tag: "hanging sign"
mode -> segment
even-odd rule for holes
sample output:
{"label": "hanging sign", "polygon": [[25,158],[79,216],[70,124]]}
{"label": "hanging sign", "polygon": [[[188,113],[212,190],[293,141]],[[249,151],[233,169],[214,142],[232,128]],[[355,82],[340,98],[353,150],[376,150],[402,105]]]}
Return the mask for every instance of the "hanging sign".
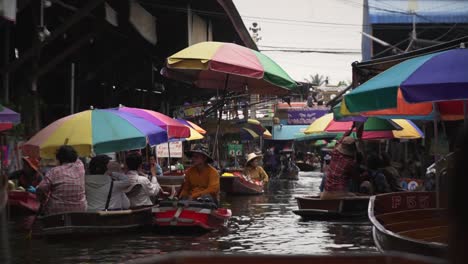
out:
{"label": "hanging sign", "polygon": [[228,152],[229,156],[233,157],[238,156],[242,156],[242,145],[240,144],[228,144]]}
{"label": "hanging sign", "polygon": [[170,148],[170,152],[169,154],[168,144],[166,143],[160,144],[156,146],[156,154],[158,158],[165,158],[170,156],[172,158],[182,158],[183,156],[183,150],[182,141],[177,141],[175,142],[170,142],[169,144]]}
{"label": "hanging sign", "polygon": [[309,125],[313,122],[318,118],[324,115],[330,111],[326,109],[310,109],[304,108],[302,109],[288,109],[287,113],[288,117],[288,124],[291,125]]}

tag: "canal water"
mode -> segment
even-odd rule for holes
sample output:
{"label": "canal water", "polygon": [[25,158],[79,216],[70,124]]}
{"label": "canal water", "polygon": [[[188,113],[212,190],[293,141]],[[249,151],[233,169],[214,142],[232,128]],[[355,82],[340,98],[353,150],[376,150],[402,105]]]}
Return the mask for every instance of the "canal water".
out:
{"label": "canal water", "polygon": [[[203,251],[281,254],[319,254],[351,252],[360,252],[373,253],[377,252],[371,236],[371,224],[366,221],[305,221],[291,211],[298,208],[294,196],[317,194],[321,178],[318,172],[301,172],[299,181],[285,181],[271,182],[267,193],[259,196],[222,196],[222,205],[232,210],[233,216],[227,229],[206,233],[188,235],[178,234],[160,234],[153,232],[126,234],[79,239],[56,240],[26,239],[24,234],[15,232],[10,226],[8,243],[2,241],[2,248],[7,248],[13,263],[89,263],[100,262],[115,263],[133,259],[182,250]],[[2,259],[6,254],[1,254],[0,263],[6,263]]]}

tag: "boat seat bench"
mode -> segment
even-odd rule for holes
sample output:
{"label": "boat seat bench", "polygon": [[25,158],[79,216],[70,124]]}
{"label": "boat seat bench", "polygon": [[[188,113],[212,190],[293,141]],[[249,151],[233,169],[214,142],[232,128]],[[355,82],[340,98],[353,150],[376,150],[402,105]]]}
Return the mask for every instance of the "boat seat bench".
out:
{"label": "boat seat bench", "polygon": [[448,219],[444,217],[443,217],[438,218],[419,219],[413,220],[408,220],[400,222],[390,223],[384,225],[385,228],[390,231],[395,232],[400,232],[409,230],[413,230],[417,228],[426,228],[436,226],[442,226],[447,224],[448,220]]}
{"label": "boat seat bench", "polygon": [[398,234],[415,239],[425,240],[432,237],[436,237],[441,236],[444,234],[448,234],[448,227],[446,226],[437,226],[433,227],[427,228],[422,228],[411,230],[400,232],[398,232]]}
{"label": "boat seat bench", "polygon": [[409,219],[414,220],[433,219],[431,218],[444,217],[447,213],[447,209],[436,209],[433,208],[429,209],[420,209],[405,211],[401,211],[389,213],[379,214],[375,216],[380,223],[384,224],[388,224],[402,222],[406,221]]}

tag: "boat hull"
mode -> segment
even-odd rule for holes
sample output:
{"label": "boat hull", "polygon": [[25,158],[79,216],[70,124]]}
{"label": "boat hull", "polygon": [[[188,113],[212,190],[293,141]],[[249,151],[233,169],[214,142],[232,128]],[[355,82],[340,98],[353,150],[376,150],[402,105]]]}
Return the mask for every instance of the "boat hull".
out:
{"label": "boat hull", "polygon": [[143,264],[150,264],[154,263],[163,264],[187,264],[210,263],[232,263],[255,264],[288,264],[292,263],[297,264],[308,264],[312,263],[329,264],[360,264],[365,263],[400,264],[442,264],[447,262],[427,257],[401,253],[385,254],[361,254],[349,253],[345,254],[315,255],[292,255],[254,254],[234,254],[212,253],[205,252],[199,253],[193,252],[181,252],[171,253],[164,255],[154,256],[143,259],[139,259],[136,263]]}
{"label": "boat hull", "polygon": [[77,235],[75,236],[92,235],[127,231],[147,226],[151,226],[152,220],[151,208],[144,208],[132,210],[110,211],[84,212],[71,212],[55,214],[44,216],[39,216],[33,228],[33,235],[49,237],[54,236],[62,236]]}
{"label": "boat hull", "polygon": [[160,228],[185,228],[187,227],[200,228],[207,231],[212,230],[219,229],[227,226],[228,221],[232,215],[231,210],[224,208],[216,208],[208,204],[201,203],[190,201],[169,201],[165,202],[161,202],[158,206],[153,207],[152,211],[155,225]]}
{"label": "boat hull", "polygon": [[301,172],[302,171],[313,171],[317,169],[317,167],[311,164],[299,161],[297,163],[296,161],[296,166],[298,166]]}
{"label": "boat hull", "polygon": [[447,241],[447,210],[443,208],[436,208],[436,202],[435,193],[431,192],[399,192],[379,195],[371,197],[370,201],[368,214],[373,226],[373,235],[374,241],[380,251],[400,251],[434,257],[443,258],[447,257],[447,244],[443,242]]}
{"label": "boat hull", "polygon": [[248,181],[241,176],[235,176],[222,176],[220,179],[220,187],[221,191],[229,194],[248,195],[256,195],[264,193],[264,188],[263,183],[260,182],[256,183],[252,181]]}
{"label": "boat hull", "polygon": [[304,197],[296,197],[298,205],[298,210],[292,211],[296,214],[308,219],[335,219],[355,217],[366,217],[369,199],[369,196],[363,196],[344,198],[340,199],[322,200],[317,196],[306,196]]}
{"label": "boat hull", "polygon": [[37,214],[38,210],[39,210],[40,204],[35,194],[23,191],[9,191],[8,196],[7,206],[9,213],[9,215],[13,217],[20,216],[24,216],[33,215]]}

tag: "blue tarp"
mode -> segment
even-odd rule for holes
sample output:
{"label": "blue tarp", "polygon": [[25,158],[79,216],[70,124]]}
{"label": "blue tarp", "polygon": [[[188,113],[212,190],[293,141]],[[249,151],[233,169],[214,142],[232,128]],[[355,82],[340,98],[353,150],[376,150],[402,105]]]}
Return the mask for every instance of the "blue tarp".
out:
{"label": "blue tarp", "polygon": [[445,23],[449,24],[456,23],[468,23],[468,1],[456,0],[371,0],[367,0],[365,6],[364,15],[368,14],[368,19],[364,18],[365,21],[370,24],[409,24],[413,23],[413,11],[416,15],[416,23]]}
{"label": "blue tarp", "polygon": [[335,138],[338,133],[325,133],[321,134],[309,135],[304,134],[304,132],[309,125],[274,125],[272,131],[273,140],[294,140],[298,141],[309,140],[313,140],[331,138]]}

